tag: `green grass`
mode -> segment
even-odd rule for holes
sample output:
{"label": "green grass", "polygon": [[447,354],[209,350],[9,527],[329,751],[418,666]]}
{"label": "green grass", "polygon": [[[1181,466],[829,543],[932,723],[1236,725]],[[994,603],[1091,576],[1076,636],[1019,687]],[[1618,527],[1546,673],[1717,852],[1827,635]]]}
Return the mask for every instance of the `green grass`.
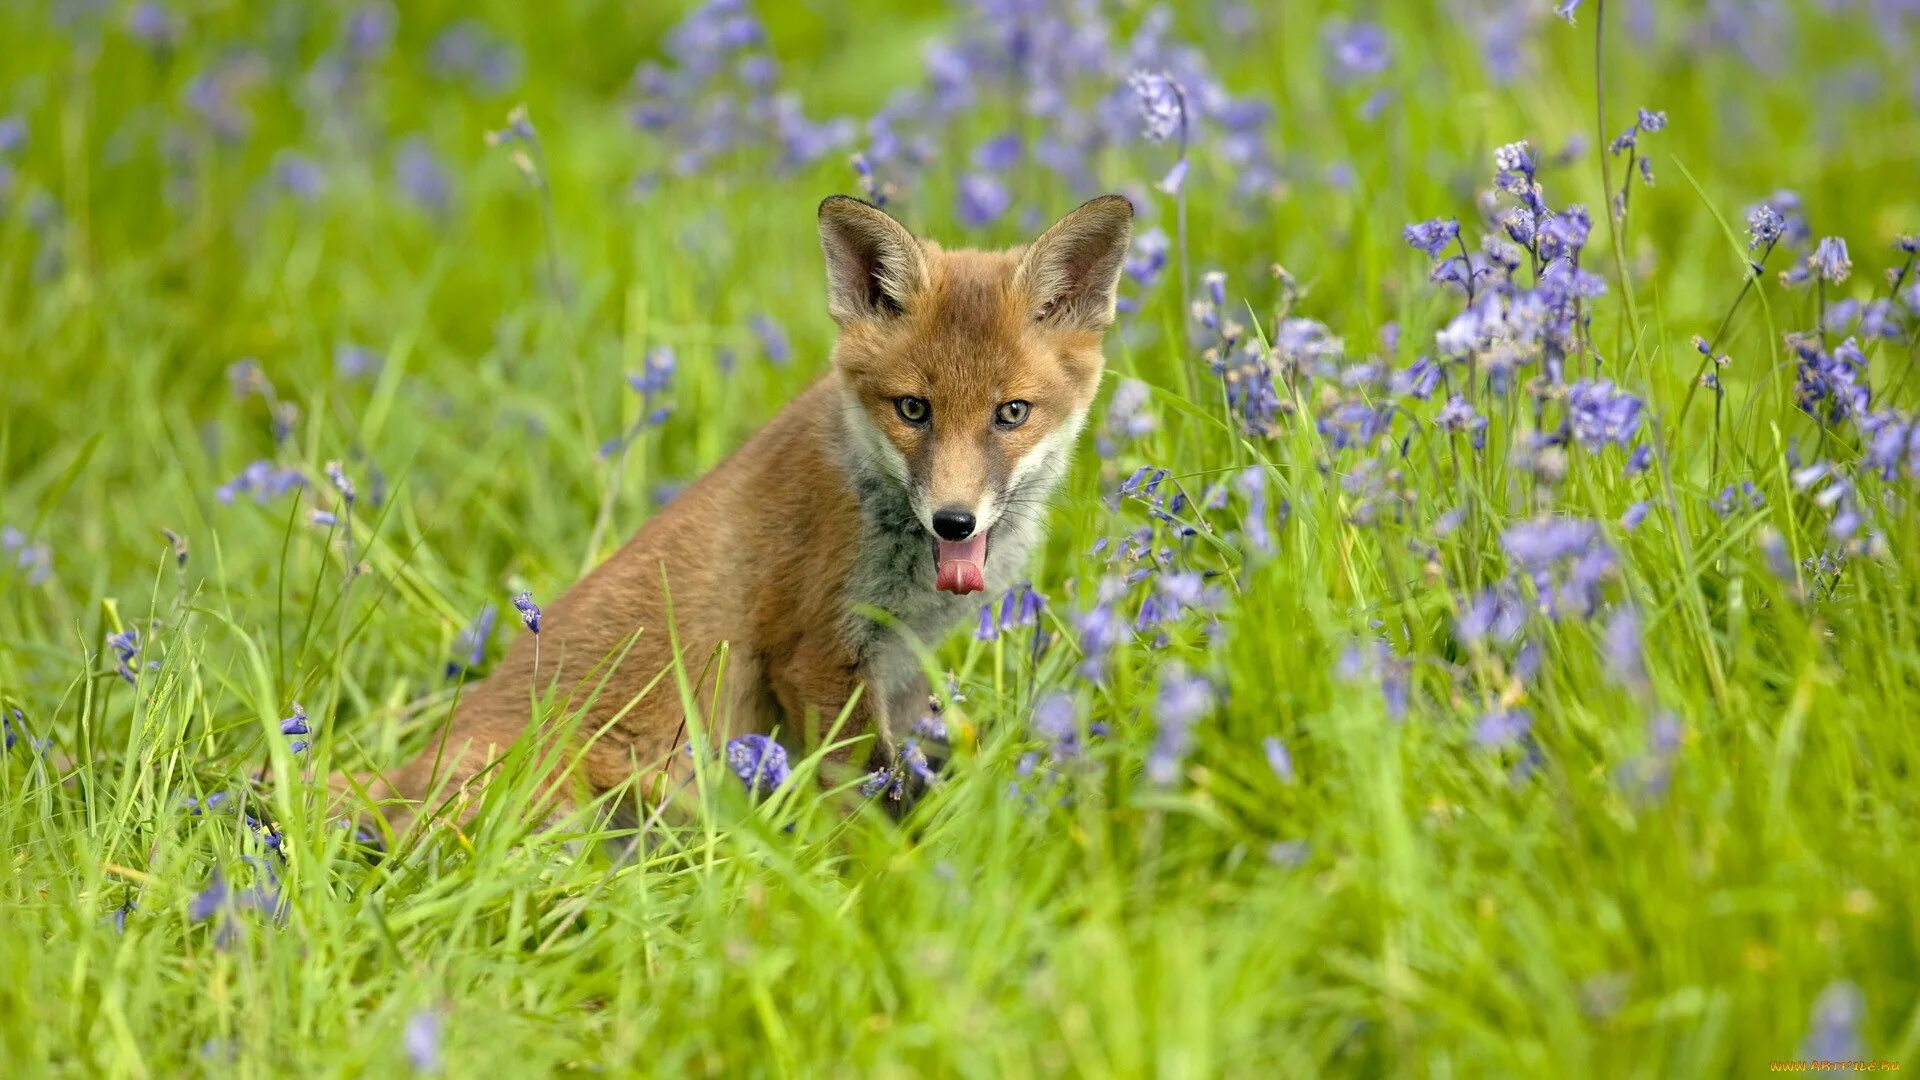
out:
{"label": "green grass", "polygon": [[[1304,286],[1290,313],[1328,322],[1355,361],[1413,362],[1457,309],[1398,235],[1409,220],[1474,213],[1500,143],[1589,147],[1541,174],[1550,201],[1597,208],[1587,266],[1609,277],[1590,331],[1609,376],[1647,397],[1657,466],[1629,480],[1621,452],[1569,451],[1561,481],[1530,480],[1513,454],[1536,420],[1524,395],[1494,413],[1488,450],[1420,436],[1408,454],[1333,450],[1307,421],[1264,439],[1241,433],[1183,333],[1174,270],[1109,342],[1110,373],[1150,383],[1158,429],[1104,461],[1087,441],[1034,571],[1054,641],[1036,660],[1027,629],[987,644],[959,631],[933,657],[965,690],[948,774],[905,818],[843,809],[803,779],[756,805],[718,768],[637,860],[617,857],[623,831],[585,818],[542,832],[516,812],[530,777],[498,786],[480,817],[377,862],[356,849],[325,794],[329,769],[395,764],[430,737],[459,689],[442,676],[459,631],[485,603],[507,609],[487,658],[512,634],[512,593],[554,597],[823,370],[829,341],[812,208],[855,183],[842,151],[794,173],[756,146],[633,200],[628,183],[675,151],[628,125],[626,79],[678,16],[646,4],[485,4],[484,21],[524,53],[524,77],[496,94],[430,76],[428,44],[466,5],[404,4],[395,42],[355,93],[316,91],[306,77],[337,39],[346,7],[192,0],[173,51],[153,56],[119,29],[40,3],[10,19],[0,99],[30,130],[0,204],[0,518],[51,551],[51,576],[0,565],[0,697],[34,737],[0,757],[0,1054],[9,1075],[404,1074],[409,1020],[438,1017],[448,1075],[602,1070],[657,1075],[1690,1075],[1756,1072],[1798,1053],[1822,990],[1857,986],[1864,1057],[1920,1060],[1920,726],[1920,522],[1912,477],[1858,479],[1872,548],[1841,556],[1837,575],[1776,577],[1762,548],[1777,533],[1796,562],[1824,551],[1831,512],[1789,484],[1786,450],[1852,463],[1861,436],[1798,412],[1782,333],[1814,324],[1816,297],[1767,275],[1731,320],[1718,455],[1709,393],[1678,423],[1698,354],[1740,289],[1743,207],[1783,186],[1802,194],[1816,234],[1849,238],[1856,272],[1827,298],[1873,296],[1894,235],[1920,226],[1912,38],[1803,1],[1767,37],[1780,63],[1761,69],[1662,4],[1650,41],[1630,31],[1635,5],[1608,5],[1605,136],[1647,104],[1673,119],[1647,142],[1658,184],[1635,188],[1622,245],[1632,306],[1609,244],[1596,141],[1592,2],[1571,28],[1532,4],[1525,75],[1494,83],[1456,5],[1383,4],[1393,66],[1353,86],[1329,79],[1320,35],[1339,5],[1289,2],[1242,31],[1200,10],[1176,20],[1232,92],[1270,98],[1282,190],[1248,201],[1204,140],[1188,188],[1193,270],[1225,269],[1235,312],[1272,332],[1278,262]],[[1226,592],[1218,613],[1121,646],[1098,684],[1077,677],[1075,614],[1092,604],[1103,565],[1088,548],[1152,520],[1101,497],[1139,464],[1164,465],[1196,493],[1231,470],[1266,466],[1277,550],[1250,546],[1238,497],[1176,547]],[[867,115],[919,74],[922,42],[967,15],[866,0],[765,7],[774,46],[811,115]],[[1595,619],[1529,617],[1529,649],[1471,647],[1453,632],[1462,597],[1506,575],[1501,530],[1542,513],[1597,519],[1619,560]],[[1084,194],[1033,167],[1014,173],[1018,209],[993,227],[964,230],[951,211],[960,161],[1017,110],[989,85],[897,207],[911,228],[954,243],[1013,244]],[[257,457],[308,473],[341,459],[363,494],[350,541],[307,521],[326,491],[222,504],[213,491]],[[222,144],[187,109],[188,83],[237,41],[263,49],[247,140]],[[1175,662],[1212,679],[1219,695],[1172,785],[1147,780],[1159,687]],[[623,381],[656,345],[678,350],[673,416],[614,465],[595,450],[641,413]],[[1105,728],[1079,762],[1029,776],[1034,700],[1060,689]],[[419,132],[446,158],[457,195],[444,219],[409,206],[392,181],[395,146]],[[193,902],[218,871],[237,890],[258,882],[275,865],[286,909],[195,921]],[[482,137],[522,101],[540,131],[547,199]],[[1406,717],[1343,655],[1384,635],[1412,681]],[[1150,193],[1172,150],[1129,143],[1099,157],[1100,182]],[[1648,680],[1638,687],[1606,664],[1607,611],[1640,611]],[[225,369],[249,355],[300,415],[278,446],[266,401],[232,393]],[[1911,408],[1913,333],[1872,352],[1876,399]],[[1537,756],[1477,746],[1474,723],[1499,706],[1529,710]],[[285,146],[321,162],[329,189],[310,205],[278,192],[269,171]],[[277,724],[297,699],[317,721],[311,757],[292,757]],[[769,366],[748,327],[757,312],[786,326],[795,359]],[[137,627],[145,640],[136,684],[119,678],[106,636]],[[380,354],[379,374],[350,380],[332,362],[345,341]],[[1721,517],[1713,493],[1747,480],[1766,504]],[[1262,756],[1265,737],[1285,740],[1298,775],[1283,783]],[[284,835],[284,864],[233,808]],[[1661,503],[1634,532],[1615,523],[1639,499]],[[1372,467],[1383,485],[1371,517],[1355,484]],[[1652,745],[1660,714],[1679,720],[1677,749]],[[1171,233],[1174,204],[1156,194],[1143,212]],[[1312,414],[1337,381],[1317,380],[1296,401]],[[182,804],[221,790],[227,806],[200,816]],[[1373,122],[1361,102],[1382,86],[1395,97]],[[183,568],[161,530],[191,542]]]}

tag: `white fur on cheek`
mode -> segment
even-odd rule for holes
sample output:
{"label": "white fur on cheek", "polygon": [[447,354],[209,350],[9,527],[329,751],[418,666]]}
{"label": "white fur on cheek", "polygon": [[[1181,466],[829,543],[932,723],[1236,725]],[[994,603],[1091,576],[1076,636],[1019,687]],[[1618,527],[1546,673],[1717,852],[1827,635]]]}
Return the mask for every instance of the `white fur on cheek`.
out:
{"label": "white fur on cheek", "polygon": [[[1041,438],[1011,469],[1006,489],[1009,493],[1026,492],[1045,496],[1064,474],[1068,458],[1086,420],[1085,411],[1077,411],[1068,415],[1056,429]],[[998,521],[997,511],[990,520]],[[982,515],[983,522],[990,519]]]}
{"label": "white fur on cheek", "polygon": [[859,453],[878,463],[887,474],[904,486],[908,485],[908,469],[906,460],[900,452],[874,424],[863,406],[848,395],[845,405],[848,427]]}

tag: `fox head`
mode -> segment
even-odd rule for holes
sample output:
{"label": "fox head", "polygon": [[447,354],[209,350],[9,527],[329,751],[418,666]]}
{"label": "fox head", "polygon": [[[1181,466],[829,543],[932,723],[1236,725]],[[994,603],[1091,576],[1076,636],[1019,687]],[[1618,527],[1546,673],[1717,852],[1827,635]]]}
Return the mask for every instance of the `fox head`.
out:
{"label": "fox head", "polygon": [[947,250],[915,237],[880,209],[849,197],[831,196],[819,207],[819,227],[827,268],[829,312],[840,329],[832,357],[847,396],[847,417],[859,460],[898,482],[934,550],[937,589],[962,594],[984,588],[984,568],[994,527],[1009,515],[1033,516],[1064,470],[1100,380],[1102,336],[1114,319],[1117,285],[1131,233],[1132,206],[1124,197],[1108,194],[1081,205],[1025,247],[1005,251]]}

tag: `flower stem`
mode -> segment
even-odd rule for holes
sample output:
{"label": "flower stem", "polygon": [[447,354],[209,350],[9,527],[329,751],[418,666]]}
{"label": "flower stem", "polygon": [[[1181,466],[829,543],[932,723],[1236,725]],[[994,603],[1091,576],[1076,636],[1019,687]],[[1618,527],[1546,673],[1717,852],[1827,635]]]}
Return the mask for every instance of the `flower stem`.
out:
{"label": "flower stem", "polygon": [[[1610,158],[1606,148],[1608,144],[1605,103],[1604,50],[1605,0],[1596,0],[1594,15],[1595,28],[1594,51],[1596,126],[1604,192],[1608,197],[1607,217],[1617,273],[1624,297],[1624,331],[1638,342],[1639,336],[1637,314],[1625,256],[1624,224],[1621,219],[1620,208],[1613,199]],[[1617,335],[1615,352],[1617,357],[1624,353],[1624,343]]]}

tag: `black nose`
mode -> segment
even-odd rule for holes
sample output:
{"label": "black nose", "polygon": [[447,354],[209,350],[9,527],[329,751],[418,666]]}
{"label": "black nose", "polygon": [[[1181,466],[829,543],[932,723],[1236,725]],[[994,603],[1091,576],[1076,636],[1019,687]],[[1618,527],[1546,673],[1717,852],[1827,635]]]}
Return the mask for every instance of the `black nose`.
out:
{"label": "black nose", "polygon": [[941,539],[954,542],[965,540],[973,533],[976,522],[975,516],[971,512],[963,509],[949,507],[936,510],[932,517],[933,527],[936,534]]}

